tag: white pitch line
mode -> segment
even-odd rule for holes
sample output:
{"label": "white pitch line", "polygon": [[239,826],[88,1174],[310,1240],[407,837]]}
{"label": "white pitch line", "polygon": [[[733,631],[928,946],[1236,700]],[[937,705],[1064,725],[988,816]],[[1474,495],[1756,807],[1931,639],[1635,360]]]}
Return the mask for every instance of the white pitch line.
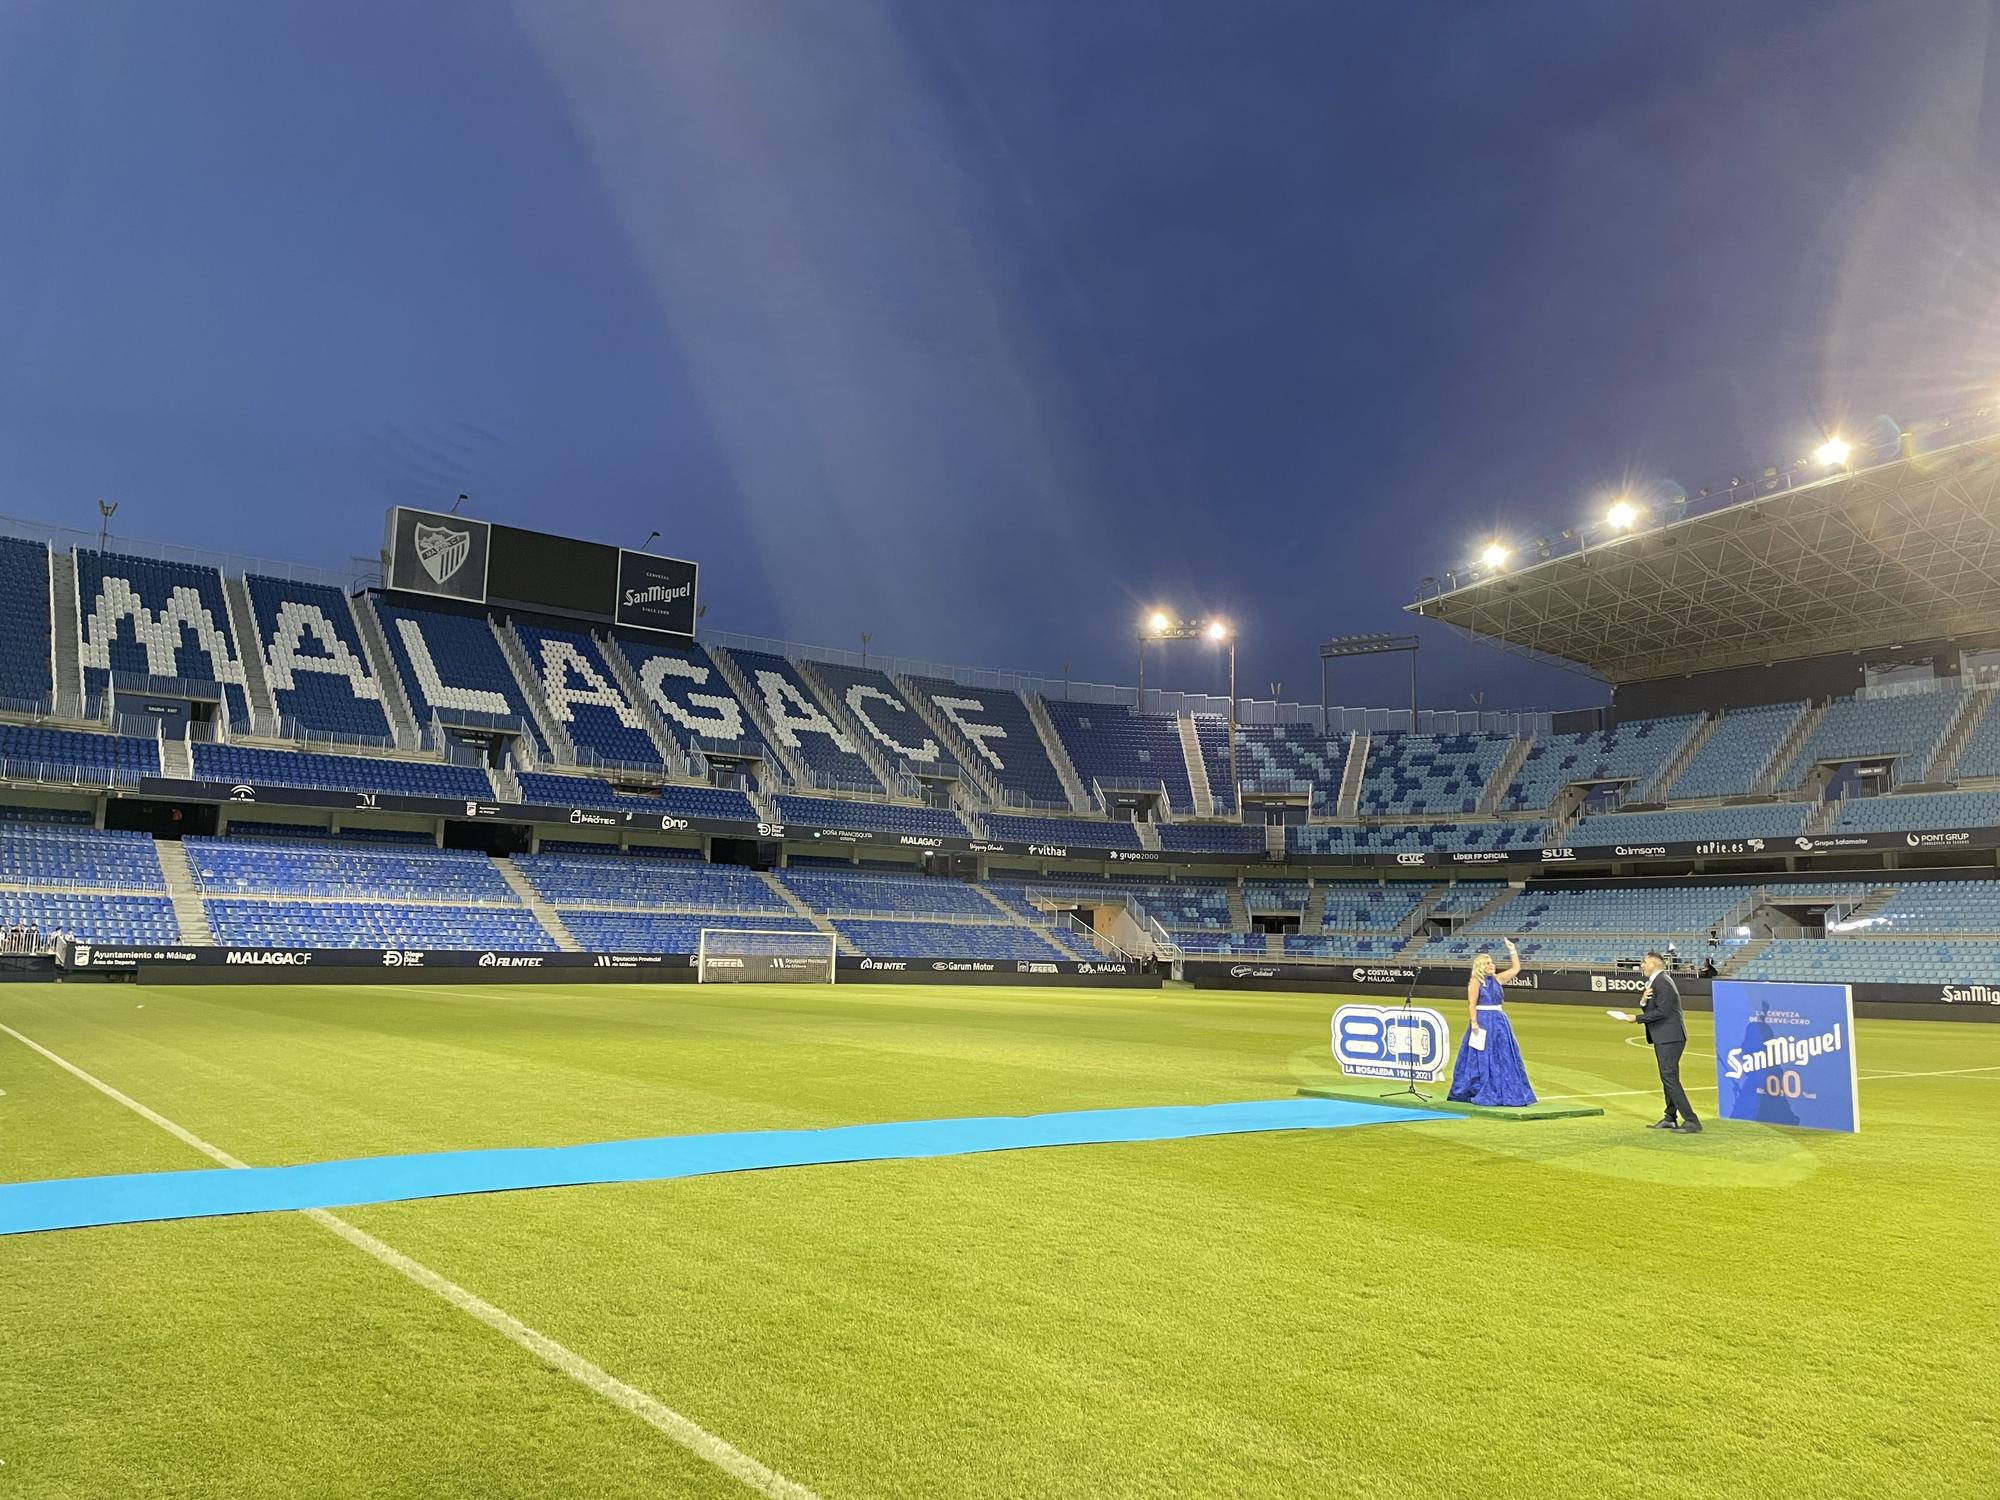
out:
{"label": "white pitch line", "polygon": [[[643,1391],[623,1381],[463,1287],[348,1222],[324,1210],[305,1210],[303,1215],[411,1281],[437,1295],[602,1398],[636,1416],[696,1456],[770,1500],[819,1500],[813,1491],[781,1475]],[[233,1169],[248,1169],[246,1164],[1,1022],[0,1031],[221,1165]]]}

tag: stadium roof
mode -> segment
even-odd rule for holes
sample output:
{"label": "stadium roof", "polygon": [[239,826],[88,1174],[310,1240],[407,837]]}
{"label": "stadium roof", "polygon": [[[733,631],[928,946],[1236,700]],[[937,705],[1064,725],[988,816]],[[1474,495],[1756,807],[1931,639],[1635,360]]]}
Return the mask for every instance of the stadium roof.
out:
{"label": "stadium roof", "polygon": [[1576,665],[1614,684],[1960,636],[1991,636],[2000,626],[2000,438],[1983,438],[1741,502],[1655,528],[1607,537],[1572,553],[1508,571],[1488,570],[1475,581],[1416,601],[1407,609],[1522,655]]}

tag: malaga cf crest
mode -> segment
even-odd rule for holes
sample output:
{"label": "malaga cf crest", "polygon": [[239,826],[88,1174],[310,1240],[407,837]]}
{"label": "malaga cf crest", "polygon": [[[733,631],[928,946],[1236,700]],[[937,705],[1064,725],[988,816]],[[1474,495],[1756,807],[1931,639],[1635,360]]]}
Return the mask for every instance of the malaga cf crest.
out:
{"label": "malaga cf crest", "polygon": [[441,586],[447,583],[464,565],[470,555],[472,538],[470,532],[418,523],[414,530],[414,547],[419,563],[434,582]]}

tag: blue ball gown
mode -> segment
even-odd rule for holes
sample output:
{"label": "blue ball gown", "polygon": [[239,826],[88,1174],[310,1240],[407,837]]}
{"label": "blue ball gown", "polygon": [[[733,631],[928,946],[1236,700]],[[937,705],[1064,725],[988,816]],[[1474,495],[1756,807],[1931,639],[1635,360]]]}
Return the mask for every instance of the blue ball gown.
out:
{"label": "blue ball gown", "polygon": [[1487,1037],[1484,1050],[1472,1048],[1469,1032],[1461,1041],[1447,1098],[1479,1105],[1519,1107],[1536,1103],[1512,1026],[1504,1010],[1504,988],[1495,976],[1488,975],[1481,978],[1477,1004],[1479,1022]]}

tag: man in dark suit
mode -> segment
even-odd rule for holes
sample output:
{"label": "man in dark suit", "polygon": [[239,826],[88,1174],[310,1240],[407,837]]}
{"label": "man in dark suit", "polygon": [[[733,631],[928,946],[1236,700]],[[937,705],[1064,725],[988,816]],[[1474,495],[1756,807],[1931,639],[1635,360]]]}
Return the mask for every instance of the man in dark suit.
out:
{"label": "man in dark suit", "polygon": [[1641,1011],[1632,1019],[1644,1026],[1647,1039],[1654,1048],[1665,1101],[1665,1116],[1649,1128],[1673,1130],[1679,1133],[1700,1133],[1703,1128],[1695,1114],[1679,1076],[1679,1065],[1687,1043],[1681,998],[1664,956],[1658,951],[1646,952],[1640,968],[1647,978]]}

